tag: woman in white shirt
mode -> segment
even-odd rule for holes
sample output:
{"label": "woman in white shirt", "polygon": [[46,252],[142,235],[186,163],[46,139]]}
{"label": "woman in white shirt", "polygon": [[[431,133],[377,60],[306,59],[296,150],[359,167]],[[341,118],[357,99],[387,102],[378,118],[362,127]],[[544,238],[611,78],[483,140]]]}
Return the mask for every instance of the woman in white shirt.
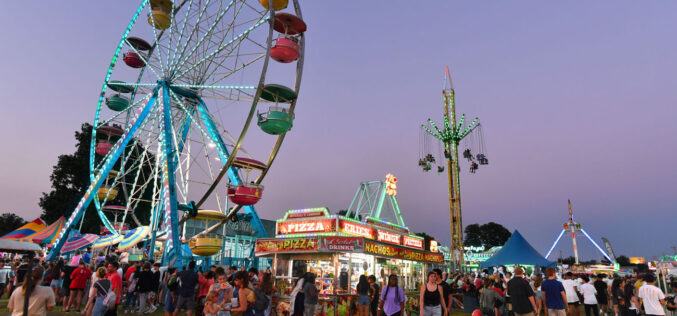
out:
{"label": "woman in white shirt", "polygon": [[599,311],[597,305],[597,301],[596,296],[597,292],[594,286],[589,283],[589,277],[584,275],[581,279],[582,279],[582,283],[579,288],[579,292],[583,295],[584,299],[584,303],[586,316],[590,316],[592,312],[595,316],[599,316]]}

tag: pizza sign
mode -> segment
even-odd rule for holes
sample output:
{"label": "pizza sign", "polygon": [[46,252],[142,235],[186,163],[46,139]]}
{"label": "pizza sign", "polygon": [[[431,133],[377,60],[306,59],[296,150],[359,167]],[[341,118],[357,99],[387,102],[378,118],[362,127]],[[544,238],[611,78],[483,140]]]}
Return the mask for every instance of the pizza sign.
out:
{"label": "pizza sign", "polygon": [[408,236],[403,236],[403,245],[406,246],[414,248],[423,249],[424,247],[424,240],[410,237]]}
{"label": "pizza sign", "polygon": [[278,223],[278,234],[287,234],[306,233],[329,232],[334,231],[334,220],[316,220],[312,221],[300,221],[284,222]]}

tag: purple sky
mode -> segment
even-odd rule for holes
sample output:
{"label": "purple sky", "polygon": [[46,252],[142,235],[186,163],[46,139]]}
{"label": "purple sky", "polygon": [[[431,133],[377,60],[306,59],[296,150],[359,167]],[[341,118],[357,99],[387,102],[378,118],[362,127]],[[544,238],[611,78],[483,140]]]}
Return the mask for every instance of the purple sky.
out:
{"label": "purple sky", "polygon": [[[308,25],[306,63],[295,124],[265,182],[265,197],[257,207],[262,218],[277,219],[286,209],[325,206],[333,210],[347,208],[360,181],[379,180],[389,171],[399,177],[399,201],[406,223],[415,231],[427,231],[448,245],[448,209],[445,176],[422,173],[417,166],[419,126],[429,117],[440,122],[443,66],[449,65],[454,79],[459,112],[481,117],[491,164],[472,176],[462,164],[462,189],[464,224],[495,221],[520,232],[544,255],[567,218],[567,198],[572,200],[576,218],[594,238],[608,237],[618,254],[653,257],[673,251],[677,177],[677,111],[674,99],[677,47],[675,40],[677,2],[614,1],[545,3],[541,1],[484,2],[480,1],[392,2],[360,1],[302,1],[303,14]],[[13,211],[30,220],[41,212],[37,204],[41,192],[49,190],[49,175],[58,155],[74,151],[73,132],[84,122],[93,121],[98,92],[115,47],[136,6],[136,1],[62,1],[58,2],[4,2],[0,10],[0,27],[5,45],[0,60],[3,111],[0,130],[5,136],[0,167],[2,212]],[[578,241],[584,258],[599,258],[588,242]],[[561,249],[565,257],[572,253],[569,238]]]}

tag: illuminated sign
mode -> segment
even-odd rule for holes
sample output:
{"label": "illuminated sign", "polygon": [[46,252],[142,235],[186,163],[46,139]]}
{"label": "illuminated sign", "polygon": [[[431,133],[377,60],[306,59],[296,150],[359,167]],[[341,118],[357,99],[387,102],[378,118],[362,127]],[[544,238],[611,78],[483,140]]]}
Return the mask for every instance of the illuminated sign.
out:
{"label": "illuminated sign", "polygon": [[485,246],[464,246],[464,250],[469,251],[477,252],[481,252],[485,250]]}
{"label": "illuminated sign", "polygon": [[387,194],[391,196],[396,196],[397,194],[397,187],[396,182],[397,184],[397,179],[394,175],[390,174],[387,174],[386,177],[385,187],[386,193]]}
{"label": "illuminated sign", "polygon": [[434,253],[430,253],[413,250],[394,246],[378,244],[374,242],[365,241],[365,252],[377,255],[390,257],[400,259],[416,261],[444,263],[444,257],[442,254]]}
{"label": "illuminated sign", "polygon": [[288,239],[257,239],[255,249],[255,251],[260,253],[271,252],[288,252],[311,251],[318,251],[318,243],[317,239],[309,238],[290,238]]}
{"label": "illuminated sign", "polygon": [[292,213],[288,214],[287,219],[303,218],[308,217],[316,217],[325,216],[325,213],[322,211],[310,211],[308,212],[304,212]]}
{"label": "illuminated sign", "polygon": [[364,248],[364,239],[360,237],[335,237],[322,237],[320,244],[320,250],[325,251],[336,251],[343,252],[362,251]]}
{"label": "illuminated sign", "polygon": [[406,246],[414,248],[423,249],[424,247],[424,241],[423,239],[419,239],[408,236],[403,236],[403,245]]}
{"label": "illuminated sign", "polygon": [[374,229],[368,226],[366,226],[352,222],[341,220],[340,222],[341,232],[352,235],[360,236],[372,239],[374,238]]}
{"label": "illuminated sign", "polygon": [[310,208],[294,210],[288,210],[282,219],[283,222],[289,219],[305,218],[312,217],[330,217],[329,210],[325,207],[317,207],[315,208]]}
{"label": "illuminated sign", "polygon": [[371,224],[371,225],[380,227],[395,231],[406,234],[410,231],[405,227],[386,222],[376,218],[370,217],[367,218],[367,223]]}
{"label": "illuminated sign", "polygon": [[388,232],[389,231],[378,230],[377,233],[377,240],[385,242],[399,245],[400,243],[401,236],[399,234]]}
{"label": "illuminated sign", "polygon": [[629,258],[630,264],[644,264],[646,262],[644,257],[631,257]]}
{"label": "illuminated sign", "polygon": [[436,241],[435,240],[431,240],[430,243],[430,251],[433,252],[438,252],[438,245]]}
{"label": "illuminated sign", "polygon": [[335,229],[334,225],[335,221],[328,219],[326,220],[298,221],[286,222],[278,223],[278,234],[310,233],[325,232],[331,232]]}

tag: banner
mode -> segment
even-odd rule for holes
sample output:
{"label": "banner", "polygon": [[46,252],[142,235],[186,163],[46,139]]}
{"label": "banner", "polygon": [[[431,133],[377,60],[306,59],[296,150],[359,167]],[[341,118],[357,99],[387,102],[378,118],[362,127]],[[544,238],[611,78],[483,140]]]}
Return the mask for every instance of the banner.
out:
{"label": "banner", "polygon": [[374,239],[374,228],[353,222],[344,220],[340,220],[340,232],[346,234],[369,238],[370,239]]}
{"label": "banner", "polygon": [[424,252],[388,245],[384,245],[369,241],[365,241],[365,252],[381,256],[392,257],[392,258],[416,261],[443,263],[444,261],[444,255],[437,253],[432,253]]}
{"label": "banner", "polygon": [[318,240],[314,238],[289,238],[287,239],[257,239],[255,250],[258,253],[281,252],[295,252],[318,251]]}
{"label": "banner", "polygon": [[335,220],[329,219],[324,219],[322,220],[294,221],[286,222],[281,222],[277,223],[277,233],[280,234],[313,233],[324,232],[331,232],[335,231]]}
{"label": "banner", "polygon": [[602,237],[602,240],[609,255],[613,261],[616,261],[616,257],[614,252],[609,241],[604,237]]}
{"label": "banner", "polygon": [[364,250],[364,239],[360,237],[322,237],[319,248],[322,251],[347,252],[359,251],[360,252]]}

